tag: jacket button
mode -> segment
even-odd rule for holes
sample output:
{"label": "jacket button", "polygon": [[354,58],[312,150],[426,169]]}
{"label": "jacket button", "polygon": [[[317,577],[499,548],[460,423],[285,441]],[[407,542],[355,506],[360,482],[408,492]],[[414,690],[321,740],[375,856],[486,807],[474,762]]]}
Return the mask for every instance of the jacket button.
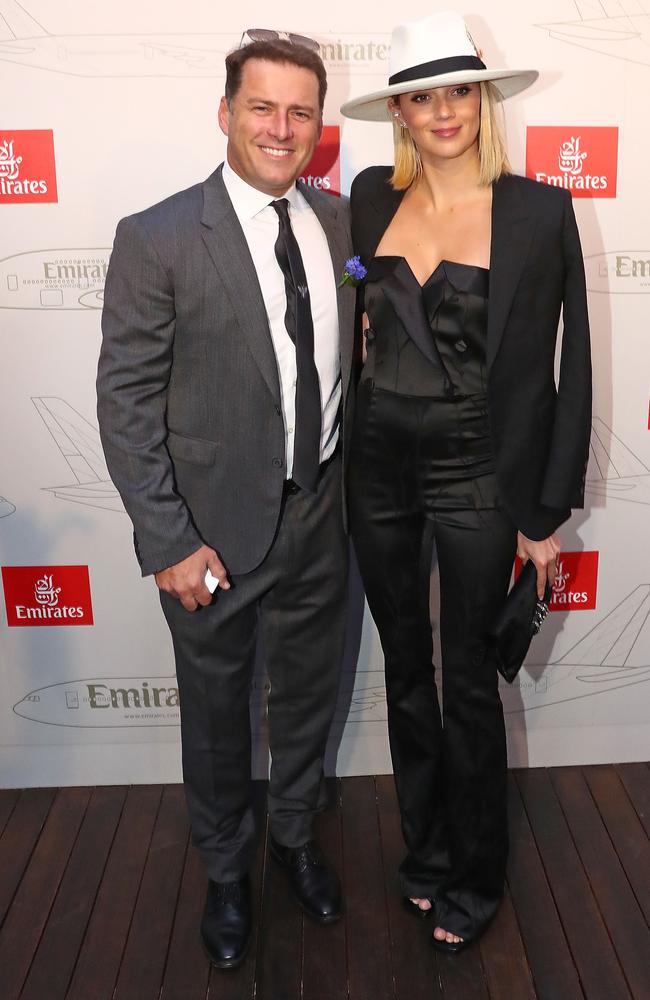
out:
{"label": "jacket button", "polygon": [[281,407],[276,405],[275,410],[277,415],[281,415],[282,413]]}
{"label": "jacket button", "polygon": [[272,463],[273,467],[278,468],[282,468],[284,463],[282,459],[277,457],[272,458]]}

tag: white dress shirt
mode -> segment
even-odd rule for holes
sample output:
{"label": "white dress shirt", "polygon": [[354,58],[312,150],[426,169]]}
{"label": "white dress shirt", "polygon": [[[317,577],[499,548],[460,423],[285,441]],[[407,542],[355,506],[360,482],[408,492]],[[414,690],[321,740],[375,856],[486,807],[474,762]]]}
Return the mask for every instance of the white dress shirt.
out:
{"label": "white dress shirt", "polygon": [[[246,239],[260,285],[277,362],[285,430],[287,479],[292,476],[295,433],[295,397],[297,373],[295,346],[287,332],[284,320],[287,305],[284,276],[276,258],[274,249],[279,229],[279,218],[270,203],[275,199],[248,184],[225,162],[223,168],[223,180]],[[309,289],[314,333],[314,356],[320,384],[322,422],[320,461],[325,461],[333,452],[339,436],[338,416],[341,393],[340,362],[340,344],[337,305],[336,281],[326,236],[313,210],[295,184],[283,195],[289,203],[289,215],[293,231],[300,248]]]}

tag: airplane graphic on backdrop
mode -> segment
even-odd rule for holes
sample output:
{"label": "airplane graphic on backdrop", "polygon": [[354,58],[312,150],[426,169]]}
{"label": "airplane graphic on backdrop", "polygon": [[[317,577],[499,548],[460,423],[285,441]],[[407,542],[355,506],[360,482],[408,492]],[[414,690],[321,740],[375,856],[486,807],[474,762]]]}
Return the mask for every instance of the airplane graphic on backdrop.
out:
{"label": "airplane graphic on backdrop", "polygon": [[645,3],[640,0],[577,0],[566,5],[572,11],[565,21],[537,24],[539,28],[548,31],[549,36],[571,45],[594,51],[624,61],[650,66],[650,14]]}
{"label": "airplane graphic on backdrop", "polygon": [[94,507],[123,512],[124,508],[120,497],[110,478],[104,458],[98,430],[64,400],[57,397],[32,397],[32,401],[74,476],[76,482],[67,486],[45,488],[59,499]]}
{"label": "airplane graphic on backdrop", "polygon": [[0,260],[0,309],[97,310],[102,308],[104,284],[111,252],[111,248],[60,248],[54,249],[25,251]]}
{"label": "airplane graphic on backdrop", "polygon": [[[503,689],[505,712],[511,715],[605,693],[650,680],[650,664],[642,662],[644,647],[642,632],[647,631],[650,612],[650,584],[638,587],[558,660],[544,667],[544,672],[536,682],[526,671],[520,687]],[[179,725],[178,694],[175,677],[140,677],[94,678],[61,682],[31,691],[12,707],[15,713],[29,720],[53,725],[89,728],[155,726],[175,726]],[[382,670],[368,670],[343,675],[336,722],[347,727],[361,724],[386,722],[385,689]],[[263,711],[268,693],[268,683],[261,677],[252,688],[252,702],[260,719],[259,739],[265,727]],[[511,690],[525,704],[509,708]]]}
{"label": "airplane graphic on backdrop", "polygon": [[[239,44],[240,32],[198,32],[181,34],[152,32],[105,34],[52,34],[29,13],[25,5],[14,0],[0,0],[0,60],[51,72],[82,77],[111,78],[124,77],[225,78],[225,54]],[[390,40],[388,34],[318,32],[321,54],[330,74],[348,74],[350,63],[354,62],[355,72],[385,75]]]}
{"label": "airplane graphic on backdrop", "polygon": [[224,55],[239,42],[239,36],[223,34],[162,34],[154,33],[105,35],[101,34],[78,34],[60,35],[52,34],[31,15],[23,5],[15,0],[0,0],[0,60],[62,74],[84,77],[224,77]]}
{"label": "airplane graphic on backdrop", "polygon": [[8,516],[14,513],[16,509],[14,505],[5,498],[0,496],[0,518]]}
{"label": "airplane graphic on backdrop", "polygon": [[[650,641],[650,585],[644,584],[635,588],[596,625],[558,659],[548,664],[535,663],[533,645],[528,669],[524,667],[513,687],[501,685],[505,715],[513,715],[610,692],[620,688],[650,681],[650,664],[647,652]],[[385,687],[383,671],[375,669],[343,674],[336,721],[347,724],[386,723]]]}
{"label": "airplane graphic on backdrop", "polygon": [[[65,486],[47,488],[59,499],[117,511],[125,510],[120,497],[110,478],[104,458],[97,427],[91,424],[66,401],[58,397],[33,397],[32,401],[76,479],[76,483]],[[587,474],[586,491],[592,494],[625,501],[650,505],[650,470],[611,430],[600,418],[595,417],[592,422],[590,458]]]}

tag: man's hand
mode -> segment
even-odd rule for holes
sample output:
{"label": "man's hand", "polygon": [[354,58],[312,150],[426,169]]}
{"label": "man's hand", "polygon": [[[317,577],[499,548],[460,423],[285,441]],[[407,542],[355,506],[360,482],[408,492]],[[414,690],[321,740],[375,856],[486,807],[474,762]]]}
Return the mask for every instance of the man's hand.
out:
{"label": "man's hand", "polygon": [[207,568],[219,582],[219,587],[225,590],[230,588],[225,569],[214,550],[204,544],[202,547],[180,562],[156,573],[155,580],[158,587],[180,600],[186,611],[195,611],[199,605],[206,606],[211,603],[212,597],[205,583],[205,576]]}
{"label": "man's hand", "polygon": [[557,570],[557,559],[561,551],[560,540],[556,533],[543,540],[537,541],[529,539],[518,531],[517,540],[517,555],[525,562],[532,559],[537,571],[537,592],[539,599],[543,598],[547,580],[553,586]]}

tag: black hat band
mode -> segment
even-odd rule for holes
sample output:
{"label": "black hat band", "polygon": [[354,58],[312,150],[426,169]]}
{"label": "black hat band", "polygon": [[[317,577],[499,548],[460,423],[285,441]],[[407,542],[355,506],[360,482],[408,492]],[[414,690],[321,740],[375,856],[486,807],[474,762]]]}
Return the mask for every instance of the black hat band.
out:
{"label": "black hat band", "polygon": [[390,76],[388,81],[390,86],[406,82],[466,70],[478,71],[487,69],[485,65],[477,56],[458,56],[436,60],[411,67]]}

